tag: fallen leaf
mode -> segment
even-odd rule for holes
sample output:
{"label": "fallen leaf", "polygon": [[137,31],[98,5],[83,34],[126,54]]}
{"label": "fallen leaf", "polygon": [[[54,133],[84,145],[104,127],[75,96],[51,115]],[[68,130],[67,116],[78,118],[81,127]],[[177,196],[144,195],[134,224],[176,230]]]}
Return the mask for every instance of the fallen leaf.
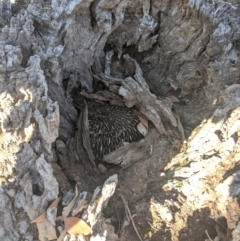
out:
{"label": "fallen leaf", "polygon": [[44,213],[35,219],[30,222],[32,223],[38,223],[44,221],[46,218],[46,212],[44,212]]}
{"label": "fallen leaf", "polygon": [[177,121],[177,125],[178,129],[180,132],[182,136],[182,139],[185,140],[186,139],[185,136],[184,131],[180,118],[177,114],[174,114],[175,117]]}
{"label": "fallen leaf", "polygon": [[225,89],[230,90],[240,87],[240,84],[233,84],[229,86]]}
{"label": "fallen leaf", "polygon": [[69,234],[80,235],[78,234],[88,235],[92,232],[91,227],[85,222],[81,219],[76,217],[69,217],[64,219],[65,227],[65,228]]}
{"label": "fallen leaf", "polygon": [[[37,223],[41,222],[46,219],[47,215],[46,214],[46,210],[44,213],[35,219],[30,222],[33,223]],[[59,202],[61,199],[61,197],[57,198],[48,208],[50,208],[50,209],[57,206]]]}
{"label": "fallen leaf", "polygon": [[146,136],[148,132],[146,127],[141,123],[140,122],[137,126],[138,131],[144,136]]}
{"label": "fallen leaf", "polygon": [[139,112],[135,110],[134,111],[134,112],[138,117],[141,123],[148,129],[148,121],[146,117],[142,114]]}
{"label": "fallen leaf", "polygon": [[41,222],[37,223],[36,224],[38,231],[38,239],[36,240],[42,241],[51,240],[55,240],[57,239],[56,230],[54,226],[52,226],[50,222],[46,219]]}
{"label": "fallen leaf", "polygon": [[167,98],[168,98],[173,102],[180,102],[178,98],[176,96],[172,95],[171,96],[167,96]]}
{"label": "fallen leaf", "polygon": [[6,192],[10,197],[14,197],[16,193],[16,189],[11,189]]}
{"label": "fallen leaf", "polygon": [[50,208],[56,207],[60,201],[61,199],[61,197],[57,198],[49,207]]}
{"label": "fallen leaf", "polygon": [[[98,164],[98,169],[100,173],[106,173],[107,172],[107,168],[103,165],[102,164]],[[74,214],[73,216],[75,216]]]}

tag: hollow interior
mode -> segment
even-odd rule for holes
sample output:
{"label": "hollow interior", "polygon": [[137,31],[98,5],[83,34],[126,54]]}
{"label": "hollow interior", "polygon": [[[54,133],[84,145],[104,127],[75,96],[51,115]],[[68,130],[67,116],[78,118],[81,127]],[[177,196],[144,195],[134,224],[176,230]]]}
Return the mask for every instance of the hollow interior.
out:
{"label": "hollow interior", "polygon": [[[123,56],[127,54],[139,64],[150,91],[160,100],[169,98],[173,101],[172,109],[180,118],[186,138],[190,136],[193,129],[203,121],[211,116],[213,109],[212,101],[217,93],[212,92],[212,96],[206,95],[211,77],[209,69],[210,58],[212,49],[210,47],[213,30],[213,23],[207,16],[190,6],[184,1],[153,1],[150,7],[137,1],[129,3],[128,7],[107,3],[103,6],[94,2],[89,7],[76,12],[71,23],[68,28],[64,37],[65,48],[61,56],[63,72],[63,82],[64,91],[69,99],[73,99],[73,106],[77,111],[76,116],[71,119],[71,125],[66,133],[66,123],[61,123],[59,138],[65,141],[74,136],[77,124],[77,117],[81,114],[84,98],[79,92],[84,91],[91,94],[110,89],[94,77],[104,73],[116,79],[123,79],[135,76],[135,66],[124,60]],[[88,187],[91,191],[108,176],[114,173],[119,173],[119,189],[123,192],[132,207],[138,214],[136,221],[141,229],[141,235],[156,240],[164,238],[171,240],[172,233],[163,228],[162,220],[158,220],[158,211],[153,204],[162,202],[166,197],[158,191],[161,185],[161,174],[166,165],[179,151],[183,145],[183,141],[176,127],[167,126],[170,135],[161,135],[152,145],[152,155],[141,159],[123,171],[117,166],[105,165],[104,174],[96,174],[90,169],[91,164],[83,163],[75,160],[67,164],[62,159],[58,163],[63,169],[68,179],[74,183],[81,182],[83,188]],[[115,136],[111,135],[96,148],[97,139],[96,135],[103,129],[113,125],[110,120],[112,116],[104,117],[104,109],[112,108],[108,101],[103,101],[106,106],[93,108],[89,116],[91,142],[96,160],[101,160],[103,156],[98,149],[106,148],[101,152],[106,154],[116,149],[109,146],[113,145],[118,146],[120,142],[113,144]],[[208,218],[208,210],[200,210],[199,213],[193,213],[186,225],[178,227],[179,233],[178,240],[204,240],[207,231],[213,239],[216,235],[213,221]],[[123,206],[116,196],[112,198],[104,215],[111,220],[117,232],[119,224],[124,215]],[[135,239],[136,235],[132,227],[127,227],[121,240]],[[66,119],[71,109],[61,108],[61,115]],[[159,229],[149,226],[149,222],[155,224]],[[108,60],[106,56],[112,51],[112,56]],[[92,117],[101,112],[102,117]],[[93,121],[106,124],[99,126]],[[175,200],[177,198],[173,195],[169,199]],[[102,123],[98,118],[106,118]],[[72,156],[71,150],[68,155]],[[185,215],[189,215],[188,210]]]}

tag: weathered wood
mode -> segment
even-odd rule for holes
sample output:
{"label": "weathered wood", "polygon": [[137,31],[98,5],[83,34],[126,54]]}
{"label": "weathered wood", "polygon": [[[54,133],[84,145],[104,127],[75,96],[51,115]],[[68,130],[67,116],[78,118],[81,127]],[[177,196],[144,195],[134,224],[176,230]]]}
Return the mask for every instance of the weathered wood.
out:
{"label": "weathered wood", "polygon": [[119,165],[124,168],[126,168],[134,164],[134,162],[151,157],[151,152],[152,146],[156,140],[160,135],[161,134],[157,132],[155,128],[153,128],[144,139],[138,142],[130,143],[103,157],[103,161],[107,162],[108,163]]}
{"label": "weathered wood", "polygon": [[[170,205],[167,196],[175,193],[177,198],[184,202],[177,204],[176,221],[162,217],[171,229],[172,240],[193,240],[190,231],[186,236],[181,227],[187,227],[187,221],[194,211],[209,208],[211,217],[216,220],[221,216],[226,219],[228,233],[232,235],[232,240],[239,240],[239,207],[237,200],[239,193],[239,173],[234,167],[239,161],[239,86],[230,86],[239,83],[239,71],[240,67],[239,54],[240,27],[239,20],[240,7],[238,1],[210,1],[196,0],[182,1],[154,0],[134,1],[122,0],[110,1],[102,0],[18,1],[0,0],[0,169],[1,192],[0,205],[0,240],[36,240],[38,235],[35,228],[28,222],[43,212],[51,201],[58,197],[58,183],[51,166],[62,171],[55,163],[52,148],[61,149],[64,162],[63,169],[68,167],[68,160],[81,162],[81,167],[91,173],[93,168],[89,164],[89,155],[93,164],[88,137],[79,141],[79,135],[74,139],[78,117],[78,113],[73,104],[72,94],[79,86],[89,94],[93,93],[93,78],[102,80],[113,93],[122,95],[118,100],[123,100],[129,106],[137,105],[142,113],[154,124],[159,133],[153,134],[156,139],[160,133],[169,134],[164,125],[170,122],[173,128],[178,125],[172,111],[172,102],[163,96],[171,90],[180,90],[179,98],[186,104],[186,108],[176,104],[174,108],[185,127],[190,122],[191,129],[200,123],[183,146],[181,153],[172,160],[166,170],[167,175],[161,188],[170,211],[175,208]],[[105,221],[99,227],[99,233],[103,234],[106,227],[110,230],[116,240],[112,226]],[[8,196],[7,191],[12,188],[17,191],[14,197]],[[194,99],[197,109],[186,109]],[[140,157],[132,152],[130,160],[138,161]],[[210,238],[224,236],[218,226],[217,234]],[[78,150],[68,150],[70,145],[74,149],[74,141]],[[78,121],[78,130],[83,131],[83,127]],[[108,93],[105,98],[115,99]],[[204,107],[208,107],[208,114],[204,113]],[[56,138],[61,139],[55,147]],[[60,155],[56,159],[61,163]],[[42,233],[39,237],[44,240]],[[184,225],[180,225],[184,219]]]}

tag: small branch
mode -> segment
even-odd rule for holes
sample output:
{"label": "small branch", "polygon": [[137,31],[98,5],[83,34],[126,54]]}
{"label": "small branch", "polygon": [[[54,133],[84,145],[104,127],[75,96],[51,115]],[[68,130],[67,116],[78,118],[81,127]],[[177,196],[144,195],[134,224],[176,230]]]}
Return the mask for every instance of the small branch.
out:
{"label": "small branch", "polygon": [[213,241],[210,237],[206,229],[205,232],[207,236],[210,241]]}
{"label": "small branch", "polygon": [[132,224],[137,235],[140,241],[143,241],[139,233],[138,232],[132,216],[130,210],[126,201],[122,194],[119,194],[119,195],[121,198],[123,202],[127,216],[129,216],[132,222]]}
{"label": "small branch", "polygon": [[118,229],[117,236],[119,234],[120,230],[121,226],[120,228],[120,220],[118,212],[115,205],[114,206],[117,214],[118,220]]}
{"label": "small branch", "polygon": [[158,231],[162,231],[161,230],[155,227],[149,222],[147,223],[154,229]]}

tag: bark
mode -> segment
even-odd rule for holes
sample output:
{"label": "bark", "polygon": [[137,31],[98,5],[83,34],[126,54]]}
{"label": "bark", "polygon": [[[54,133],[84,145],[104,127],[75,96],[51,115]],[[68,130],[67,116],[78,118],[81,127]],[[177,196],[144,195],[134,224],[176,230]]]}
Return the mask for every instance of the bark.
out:
{"label": "bark", "polygon": [[[157,181],[157,185],[164,194],[163,204],[155,206],[161,220],[170,230],[172,240],[200,240],[182,227],[189,227],[189,219],[193,214],[207,209],[211,218],[217,222],[215,236],[226,240],[239,240],[239,173],[238,168],[239,154],[239,75],[240,25],[239,20],[240,6],[237,0],[223,1],[198,0],[180,1],[138,0],[134,1],[120,0],[111,1],[101,0],[70,0],[34,1],[20,0],[16,1],[2,0],[0,4],[0,143],[0,178],[1,182],[0,203],[0,240],[32,240],[57,237],[55,226],[52,230],[47,219],[42,225],[43,233],[38,234],[35,225],[29,222],[44,212],[53,200],[69,191],[73,180],[81,191],[93,192],[94,188],[103,183],[103,188],[93,195],[88,210],[99,204],[99,210],[95,213],[92,223],[93,233],[89,240],[105,235],[104,229],[109,228],[109,233],[104,240],[114,240],[121,239],[113,231],[113,226],[106,221],[101,214],[117,184],[117,177],[103,178],[96,172],[88,145],[87,127],[79,125],[81,117],[73,99],[80,90],[87,96],[95,92],[93,82],[99,80],[106,84],[109,92],[101,93],[106,100],[118,98],[129,107],[136,106],[153,124],[159,133],[155,133],[153,143],[146,137],[145,143],[133,144],[138,148],[160,145],[161,155],[167,151],[162,146],[171,141],[174,147],[174,138],[181,140],[181,126],[177,120],[176,115],[180,117],[187,138],[178,154],[171,159],[165,169],[164,180]],[[135,162],[151,161],[158,152],[154,149],[151,157],[147,151],[142,149],[142,156],[134,159],[126,155],[127,167],[131,158]],[[221,230],[218,218],[225,218],[227,225],[226,230]],[[78,168],[79,172],[75,175],[70,172],[69,166]],[[101,204],[94,203],[97,194]],[[108,182],[114,179],[108,188]],[[86,139],[82,139],[81,131]],[[140,199],[140,191],[136,196]],[[170,197],[174,201],[169,204]]]}

